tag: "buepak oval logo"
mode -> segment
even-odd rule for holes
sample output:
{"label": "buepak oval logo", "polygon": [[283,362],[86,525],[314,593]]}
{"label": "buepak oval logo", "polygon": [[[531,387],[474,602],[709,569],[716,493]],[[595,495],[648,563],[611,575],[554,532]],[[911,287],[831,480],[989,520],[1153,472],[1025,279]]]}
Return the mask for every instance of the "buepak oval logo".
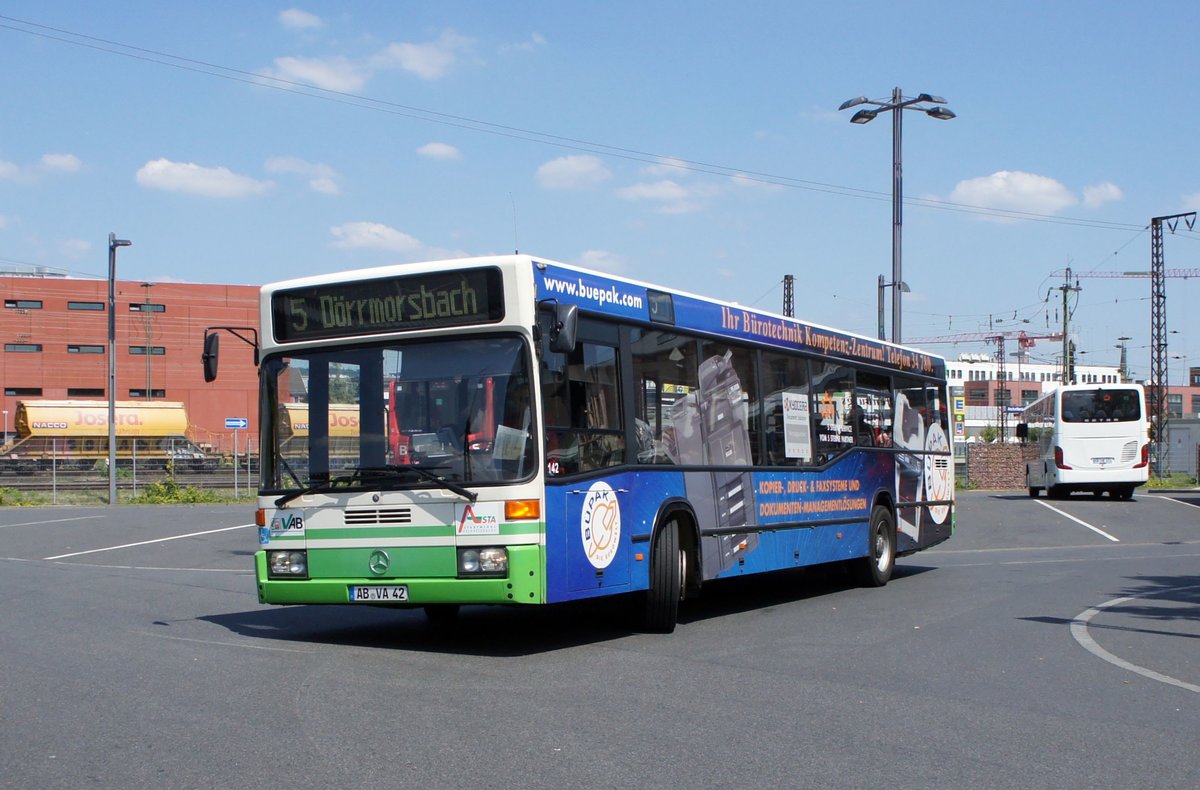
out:
{"label": "buepak oval logo", "polygon": [[581,514],[581,536],[585,553],[590,563],[599,570],[608,566],[614,558],[620,543],[621,522],[619,501],[613,489],[605,481],[596,481],[587,492]]}

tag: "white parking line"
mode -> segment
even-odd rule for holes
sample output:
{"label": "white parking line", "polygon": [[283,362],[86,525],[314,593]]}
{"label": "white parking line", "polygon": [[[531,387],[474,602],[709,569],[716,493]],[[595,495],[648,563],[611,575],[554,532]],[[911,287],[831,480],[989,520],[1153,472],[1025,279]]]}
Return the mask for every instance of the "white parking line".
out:
{"label": "white parking line", "polygon": [[102,515],[92,515],[90,516],[85,516],[48,520],[44,520],[0,525],[0,529],[15,527],[59,523],[102,518],[106,517]]}
{"label": "white parking line", "polygon": [[1173,502],[1185,506],[1196,508],[1200,508],[1200,505],[1189,502],[1185,502],[1165,495],[1153,495],[1153,498]]}
{"label": "white parking line", "polygon": [[1039,504],[1091,530],[1113,542],[1120,542],[1118,538],[1078,518],[1048,504],[1040,500],[1034,500]]}
{"label": "white parking line", "polygon": [[210,530],[126,544],[58,555],[43,558],[43,560],[58,560],[78,556],[159,543],[188,538],[252,527],[256,524],[244,524],[237,526]]}
{"label": "white parking line", "polygon": [[[1071,624],[1071,634],[1081,646],[1106,662],[1156,681],[1172,685],[1195,692],[1200,693],[1200,686],[1139,666],[1118,657],[1098,645],[1090,636],[1088,629],[1089,622],[1103,610],[1143,596],[1127,596],[1113,599],[1087,610],[1076,617]],[[1183,590],[1194,589],[1198,585],[1186,586],[1174,590]]]}

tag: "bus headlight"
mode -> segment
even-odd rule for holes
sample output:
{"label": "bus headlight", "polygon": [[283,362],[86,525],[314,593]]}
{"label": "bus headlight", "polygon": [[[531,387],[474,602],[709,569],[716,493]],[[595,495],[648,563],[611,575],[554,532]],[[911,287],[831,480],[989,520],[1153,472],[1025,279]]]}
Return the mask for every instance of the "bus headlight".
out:
{"label": "bus headlight", "polygon": [[302,550],[296,551],[279,550],[268,552],[268,573],[271,578],[307,578],[307,560],[306,551]]}
{"label": "bus headlight", "polygon": [[458,548],[458,570],[459,576],[507,576],[508,566],[507,550],[502,547],[484,547],[478,548]]}

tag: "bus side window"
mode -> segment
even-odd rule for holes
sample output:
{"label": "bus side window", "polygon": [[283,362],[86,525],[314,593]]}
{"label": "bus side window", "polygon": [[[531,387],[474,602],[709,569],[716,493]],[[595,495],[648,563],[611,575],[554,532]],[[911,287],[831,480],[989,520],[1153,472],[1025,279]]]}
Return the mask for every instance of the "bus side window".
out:
{"label": "bus side window", "polygon": [[703,464],[698,395],[698,363],[695,342],[690,338],[663,331],[635,329],[632,333],[634,379],[637,392],[636,400],[635,427],[639,440],[637,454],[639,463],[660,464]]}
{"label": "bus side window", "polygon": [[625,459],[625,447],[619,396],[620,392],[616,348],[606,345],[579,341],[572,351],[562,356],[549,355],[544,376],[544,392],[547,446],[547,468],[551,475],[571,474],[623,463]]}
{"label": "bus side window", "polygon": [[812,424],[813,419],[809,385],[808,363],[804,358],[764,350],[762,354],[762,372],[764,388],[767,394],[764,399],[765,413],[765,459],[758,461],[777,466],[794,466],[811,464],[813,459]]}
{"label": "bus side window", "polygon": [[825,362],[814,367],[813,383],[816,400],[814,404],[817,445],[817,463],[826,463],[852,447],[855,440],[853,416],[854,369],[834,362]]}

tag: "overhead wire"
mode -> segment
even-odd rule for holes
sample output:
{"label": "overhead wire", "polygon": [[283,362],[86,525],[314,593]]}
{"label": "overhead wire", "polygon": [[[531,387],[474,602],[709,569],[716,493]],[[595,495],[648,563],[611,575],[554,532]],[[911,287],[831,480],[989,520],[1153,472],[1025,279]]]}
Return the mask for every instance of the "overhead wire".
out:
{"label": "overhead wire", "polygon": [[[689,171],[847,197],[880,201],[892,200],[891,195],[877,191],[712,163],[529,129],[318,86],[129,44],[0,14],[0,28],[80,47],[227,80],[264,87],[306,97],[458,128],[578,151]],[[1071,217],[1064,217],[921,197],[903,198],[907,205],[953,212],[1111,230],[1141,229],[1140,225]]]}

